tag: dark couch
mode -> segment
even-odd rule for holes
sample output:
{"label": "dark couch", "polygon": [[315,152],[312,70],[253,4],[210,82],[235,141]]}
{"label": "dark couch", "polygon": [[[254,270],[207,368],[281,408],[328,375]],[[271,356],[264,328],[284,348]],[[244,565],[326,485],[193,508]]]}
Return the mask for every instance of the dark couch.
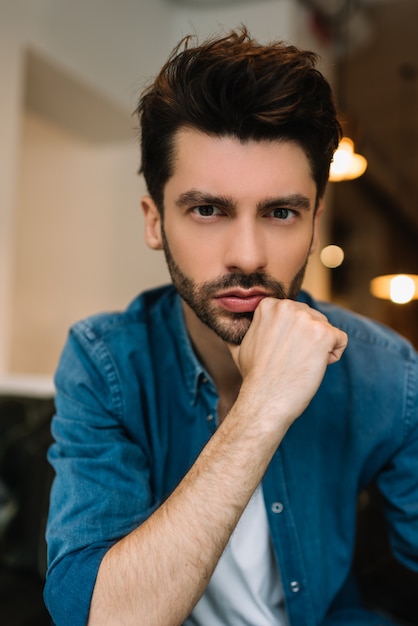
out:
{"label": "dark couch", "polygon": [[43,601],[43,589],[46,567],[46,546],[44,537],[48,507],[49,493],[54,472],[46,460],[46,453],[51,441],[50,423],[54,408],[53,398],[34,398],[2,396],[0,400],[0,625],[5,626],[50,626],[51,621]]}

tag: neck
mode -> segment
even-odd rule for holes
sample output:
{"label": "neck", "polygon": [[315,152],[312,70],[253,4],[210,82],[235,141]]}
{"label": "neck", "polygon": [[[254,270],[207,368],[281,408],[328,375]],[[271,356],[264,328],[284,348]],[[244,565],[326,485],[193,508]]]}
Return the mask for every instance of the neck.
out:
{"label": "neck", "polygon": [[223,418],[235,401],[237,395],[241,384],[241,376],[238,369],[235,364],[226,343],[198,318],[190,307],[183,300],[183,309],[187,328],[193,345],[198,357],[216,385],[219,395],[219,403],[218,412],[219,421]]}

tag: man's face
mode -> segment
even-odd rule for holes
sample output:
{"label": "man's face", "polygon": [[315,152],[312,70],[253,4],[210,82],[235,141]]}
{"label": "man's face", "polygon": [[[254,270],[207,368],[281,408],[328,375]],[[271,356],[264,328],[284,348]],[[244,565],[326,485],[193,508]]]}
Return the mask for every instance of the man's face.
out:
{"label": "man's face", "polygon": [[242,142],[230,137],[211,137],[193,130],[183,130],[177,135],[174,171],[165,188],[163,223],[151,198],[142,200],[146,218],[146,236],[150,247],[164,249],[172,281],[186,305],[186,314],[195,316],[225,341],[236,344],[241,342],[251,322],[254,310],[265,296],[295,299],[301,286],[309,254],[316,237],[321,207],[315,213],[316,188],[306,155],[300,147],[290,142]]}

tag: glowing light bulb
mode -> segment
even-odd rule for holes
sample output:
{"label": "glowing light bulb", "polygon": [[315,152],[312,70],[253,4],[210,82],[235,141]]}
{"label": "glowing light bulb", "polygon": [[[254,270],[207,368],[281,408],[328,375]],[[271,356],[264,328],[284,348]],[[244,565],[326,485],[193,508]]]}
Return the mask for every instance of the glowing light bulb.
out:
{"label": "glowing light bulb", "polygon": [[328,245],[321,250],[320,257],[321,261],[323,265],[329,268],[334,268],[338,267],[343,263],[344,257],[344,252],[340,246],[334,245]]}
{"label": "glowing light bulb", "polygon": [[404,304],[409,302],[414,299],[418,299],[418,275],[410,274],[393,274],[387,275],[379,276],[371,280],[370,285],[371,293],[376,297],[390,300],[395,303],[400,304]]}
{"label": "glowing light bulb", "polygon": [[409,302],[413,299],[416,289],[414,280],[410,276],[404,275],[399,275],[392,278],[390,282],[390,298],[392,302],[402,304]]}
{"label": "glowing light bulb", "polygon": [[361,155],[354,152],[354,143],[349,137],[343,137],[340,142],[338,147],[334,154],[330,167],[329,180],[333,182],[338,182],[344,180],[352,180],[362,175],[365,171],[367,167],[367,160]]}

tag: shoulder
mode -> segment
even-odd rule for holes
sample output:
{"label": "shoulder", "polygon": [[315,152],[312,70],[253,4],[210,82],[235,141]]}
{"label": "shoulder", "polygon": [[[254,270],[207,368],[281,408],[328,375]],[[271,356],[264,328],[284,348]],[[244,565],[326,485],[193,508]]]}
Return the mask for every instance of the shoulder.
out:
{"label": "shoulder", "polygon": [[[71,380],[81,383],[88,375],[90,381],[94,379],[107,380],[110,387],[116,389],[117,385],[133,371],[136,375],[141,371],[146,371],[148,362],[153,352],[152,347],[166,332],[171,336],[176,333],[176,326],[180,322],[176,319],[172,319],[172,312],[176,308],[177,294],[171,285],[144,292],[134,299],[125,310],[95,314],[79,321],[72,325],[59,360],[55,376],[55,388],[66,388]],[[161,320],[170,316],[170,324],[165,324]],[[165,342],[170,341],[165,336]],[[161,331],[162,325],[166,329]]]}
{"label": "shoulder", "polygon": [[129,305],[125,310],[104,312],[95,314],[78,321],[71,326],[70,333],[83,342],[93,345],[101,341],[110,342],[125,335],[129,337],[133,333],[149,332],[150,328],[160,317],[164,315],[166,310],[172,310],[175,304],[176,293],[171,284],[140,293]]}
{"label": "shoulder", "polygon": [[[72,415],[82,407],[89,407],[90,412],[102,413],[103,407],[110,413],[122,416],[125,412],[125,406],[128,398],[140,396],[134,392],[141,386],[146,387],[152,384],[151,376],[154,370],[153,359],[163,343],[163,354],[170,349],[179,321],[173,318],[172,312],[178,308],[176,292],[170,285],[142,293],[123,311],[109,312],[93,315],[75,323],[71,328],[61,354],[55,373],[54,380],[56,392],[56,402],[61,412],[67,411],[70,397]],[[169,317],[171,312],[170,322],[161,330],[165,323],[161,321],[164,317]]]}

